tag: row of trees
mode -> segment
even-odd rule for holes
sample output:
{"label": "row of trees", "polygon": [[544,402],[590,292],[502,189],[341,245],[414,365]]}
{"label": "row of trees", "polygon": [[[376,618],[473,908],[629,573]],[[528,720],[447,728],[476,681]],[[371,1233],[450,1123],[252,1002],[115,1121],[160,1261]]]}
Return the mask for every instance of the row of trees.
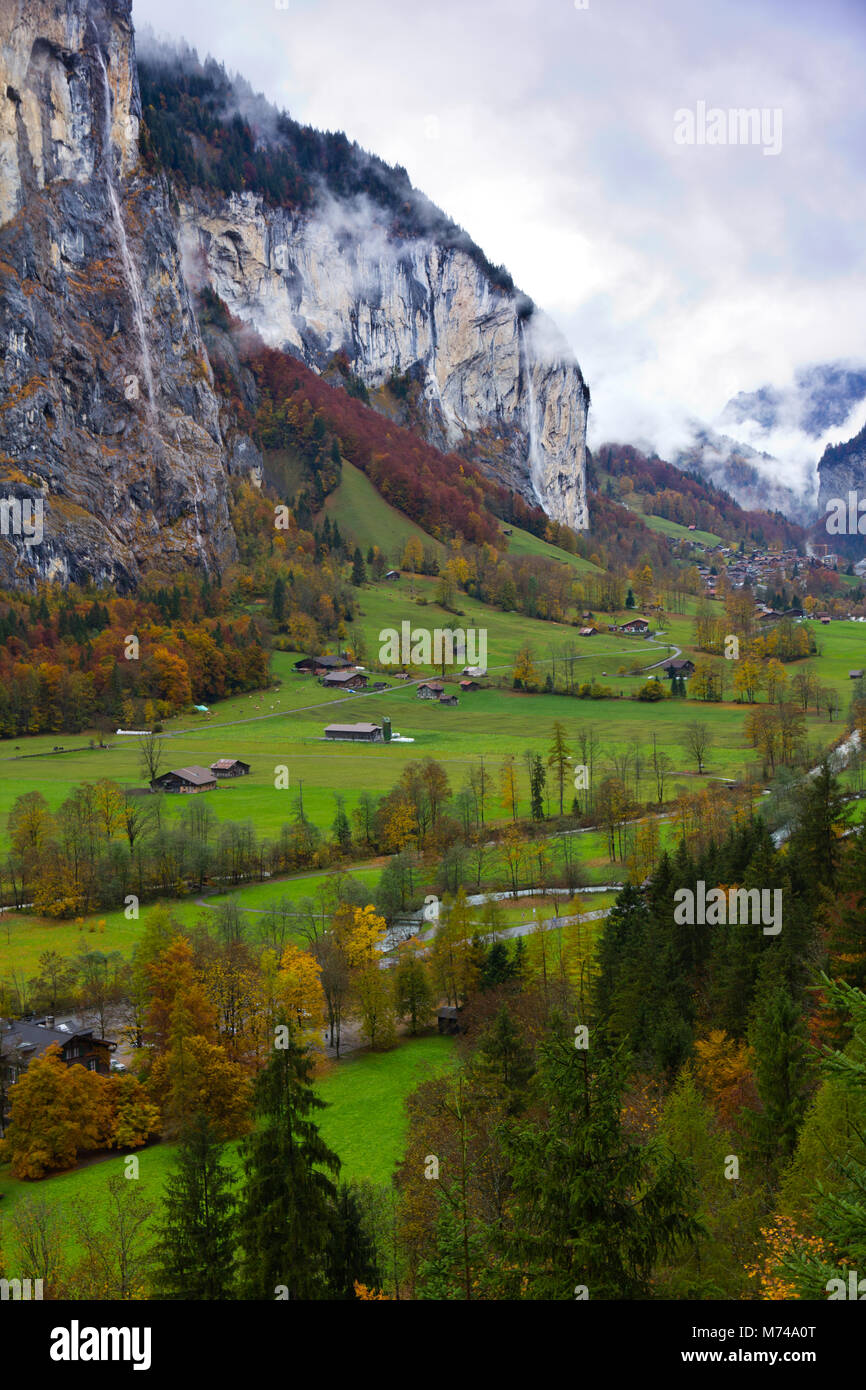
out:
{"label": "row of trees", "polygon": [[232,599],[228,589],[211,587],[206,580],[196,589],[186,579],[180,586],[146,588],[135,598],[91,598],[74,587],[66,591],[48,587],[27,606],[20,596],[0,596],[0,737],[50,732],[81,732],[97,723],[108,729],[120,722],[153,722],[197,703],[267,686],[269,661],[261,630],[249,615],[229,612]]}

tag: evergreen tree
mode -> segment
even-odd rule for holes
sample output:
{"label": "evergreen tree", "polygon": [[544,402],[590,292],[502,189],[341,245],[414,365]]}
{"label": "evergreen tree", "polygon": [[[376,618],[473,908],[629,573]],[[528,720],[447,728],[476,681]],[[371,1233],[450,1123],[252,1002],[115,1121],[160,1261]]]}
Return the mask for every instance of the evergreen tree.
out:
{"label": "evergreen tree", "polygon": [[292,1028],[285,1024],[286,1032],[276,1040],[288,1045],[275,1046],[267,1066],[256,1078],[255,1099],[256,1127],[243,1143],[244,1192],[239,1214],[239,1232],[242,1257],[241,1292],[249,1300],[273,1300],[279,1287],[286,1287],[290,1299],[328,1298],[327,1251],[332,1232],[336,1188],[329,1174],[338,1175],[341,1162],[322,1139],[311,1115],[325,1104],[312,1089],[310,1053],[298,1043]]}
{"label": "evergreen tree", "polygon": [[342,852],[347,853],[351,848],[352,842],[351,827],[345,811],[343,798],[337,795],[336,800],[337,807],[332,829],[334,840],[339,846]]}
{"label": "evergreen tree", "polygon": [[479,1044],[477,1058],[480,1071],[496,1081],[506,1096],[506,1113],[515,1114],[523,1108],[526,1089],[535,1069],[531,1050],[526,1045],[506,1005],[502,1004],[492,1023],[485,1029]]}
{"label": "evergreen tree", "polygon": [[755,1053],[755,1082],[762,1109],[753,1122],[753,1135],[757,1150],[772,1165],[781,1157],[790,1158],[795,1150],[798,1133],[809,1098],[808,1085],[811,1072],[808,1035],[803,1015],[787,986],[778,980],[779,968],[774,965],[765,972],[767,980],[757,999],[750,1040]]}
{"label": "evergreen tree", "polygon": [[[850,1271],[856,1271],[860,1280],[866,1267],[866,1160],[864,1156],[863,1128],[857,1122],[866,1092],[866,995],[854,986],[822,976],[821,980],[833,1006],[846,1018],[850,1040],[843,1050],[826,1048],[823,1069],[827,1078],[836,1083],[847,1106],[847,1125],[854,1133],[828,1150],[826,1128],[821,1135],[820,1148],[822,1158],[832,1169],[832,1180],[817,1181],[810,1200],[809,1223],[819,1240],[791,1251],[782,1261],[801,1298],[826,1299],[832,1291],[838,1297],[848,1297]],[[830,1279],[842,1280],[842,1293],[828,1286]]]}
{"label": "evergreen tree", "polygon": [[488,990],[506,982],[511,981],[514,977],[514,963],[510,957],[506,943],[501,941],[495,941],[491,945],[486,955],[482,968],[479,982],[482,990]]}
{"label": "evergreen tree", "polygon": [[846,810],[841,788],[826,759],[815,775],[804,779],[796,796],[795,826],[789,842],[789,857],[794,870],[793,887],[808,901],[815,902],[822,888],[834,888],[842,849],[841,830],[846,822]]}
{"label": "evergreen tree", "polygon": [[281,576],[277,576],[274,582],[272,593],[271,605],[272,615],[277,623],[283,623],[285,616],[286,589],[285,582]]}
{"label": "evergreen tree", "polygon": [[380,1274],[377,1263],[375,1246],[365,1229],[360,1204],[351,1186],[340,1183],[332,1216],[332,1225],[326,1260],[326,1277],[330,1298],[338,1300],[352,1300],[356,1297],[354,1287],[356,1281],[371,1290],[380,1286]]}
{"label": "evergreen tree", "polygon": [[354,587],[358,587],[362,586],[366,580],[366,570],[362,554],[359,547],[356,546],[353,558],[352,575],[351,581]]}
{"label": "evergreen tree", "polygon": [[530,768],[529,772],[530,784],[530,812],[533,820],[540,821],[544,819],[544,791],[546,783],[546,769],[542,758],[538,753],[530,755]]}
{"label": "evergreen tree", "polygon": [[235,1221],[234,1174],[222,1161],[223,1147],[216,1130],[206,1115],[198,1114],[183,1133],[178,1152],[178,1164],[167,1180],[164,1198],[165,1223],[159,1233],[157,1286],[159,1298],[169,1300],[226,1300],[232,1297],[234,1271]]}
{"label": "evergreen tree", "polygon": [[515,1266],[514,1279],[523,1299],[572,1301],[577,1286],[586,1286],[590,1298],[624,1300],[647,1297],[656,1266],[694,1236],[697,1224],[689,1213],[694,1185],[687,1166],[656,1141],[636,1145],[623,1136],[621,1115],[625,1067],[620,1054],[591,1063],[588,1051],[576,1049],[571,1035],[556,1026],[539,1048],[538,1098],[547,1111],[545,1124],[518,1119],[505,1134],[512,1183],[511,1228],[502,1238],[507,1262]]}

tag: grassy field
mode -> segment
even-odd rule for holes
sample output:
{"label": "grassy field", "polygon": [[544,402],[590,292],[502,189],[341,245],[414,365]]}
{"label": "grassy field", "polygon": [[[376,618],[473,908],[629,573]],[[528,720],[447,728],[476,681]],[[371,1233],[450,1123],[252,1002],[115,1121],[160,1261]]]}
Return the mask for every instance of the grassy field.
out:
{"label": "grassy field", "polygon": [[688,527],[659,516],[648,513],[642,513],[641,518],[649,528],[675,540],[685,540],[694,541],[703,546],[714,546],[723,543],[723,538],[713,533],[698,529],[691,531]]}
{"label": "grassy field", "polygon": [[368,1179],[377,1183],[387,1183],[403,1151],[407,1122],[404,1099],[419,1083],[432,1077],[450,1065],[454,1052],[453,1039],[436,1035],[405,1041],[390,1053],[354,1053],[337,1063],[331,1063],[317,1085],[319,1092],[329,1106],[318,1121],[323,1137],[343,1161],[345,1178]]}
{"label": "grassy field", "polygon": [[[450,1065],[454,1042],[449,1038],[430,1035],[415,1039],[405,1039],[389,1053],[355,1053],[337,1063],[325,1063],[315,1085],[328,1107],[317,1120],[324,1138],[342,1160],[341,1179],[368,1180],[378,1184],[388,1183],[404,1147],[407,1119],[404,1100],[416,1085]],[[107,1178],[124,1173],[124,1155],[116,1155],[34,1183],[13,1179],[7,1167],[0,1167],[0,1223],[23,1197],[30,1194],[68,1211],[86,1202],[99,1201]],[[158,1201],[175,1159],[176,1145],[161,1142],[139,1152],[139,1179],[148,1196]],[[240,1174],[237,1145],[229,1146],[229,1157]],[[67,1253],[74,1257],[76,1249],[70,1240]],[[12,1244],[6,1237],[3,1248]],[[14,1278],[14,1268],[7,1271]]]}
{"label": "grassy field", "polygon": [[508,527],[513,532],[508,541],[508,555],[519,556],[527,555],[538,556],[569,565],[579,574],[599,574],[604,573],[598,566],[579,556],[570,554],[527,531],[517,527]]}
{"label": "grassy field", "polygon": [[326,514],[332,523],[336,522],[344,538],[350,538],[361,550],[365,557],[370,546],[377,546],[386,557],[390,565],[400,567],[405,546],[410,538],[416,537],[424,548],[431,549],[441,558],[445,553],[445,546],[432,538],[415,523],[387,503],[363,472],[347,461],[343,459],[341,482],[326,500],[320,522]]}

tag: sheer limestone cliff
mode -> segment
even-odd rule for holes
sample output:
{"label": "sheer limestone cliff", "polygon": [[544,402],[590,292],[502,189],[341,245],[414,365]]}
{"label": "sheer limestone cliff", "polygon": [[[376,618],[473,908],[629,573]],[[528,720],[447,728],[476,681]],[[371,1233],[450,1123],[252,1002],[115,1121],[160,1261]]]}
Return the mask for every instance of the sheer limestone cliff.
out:
{"label": "sheer limestone cliff", "polygon": [[175,187],[140,156],[141,104],[129,0],[4,0],[0,9],[0,501],[42,506],[44,519],[41,540],[20,533],[8,505],[0,511],[0,584],[34,585],[45,578],[67,582],[89,578],[131,589],[149,570],[167,574],[190,564],[213,572],[237,556],[228,505],[229,475],[237,470],[259,480],[261,458],[214,390],[212,371],[196,320],[191,289],[206,282],[267,341],[321,370],[342,349],[354,373],[372,388],[407,373],[418,387],[417,423],[439,447],[456,448],[559,520],[578,528],[587,525],[583,452],[589,395],[578,366],[547,320],[522,295],[496,284],[467,250],[426,237],[396,237],[381,212],[357,198],[335,202],[325,193],[302,213],[264,204],[256,194],[219,195]]}
{"label": "sheer limestone cliff", "polygon": [[189,262],[241,320],[255,327],[269,345],[297,354],[309,365],[321,370],[339,350],[345,352],[352,370],[369,387],[378,387],[394,375],[412,374],[423,389],[425,434],[438,447],[462,449],[558,520],[579,529],[587,525],[584,468],[588,393],[577,363],[548,320],[519,295],[498,289],[466,252],[425,239],[391,239],[382,212],[361,198],[343,204],[327,199],[310,215],[269,207],[254,193],[242,193],[218,202],[196,194],[182,203],[183,240]]}
{"label": "sheer limestone cliff", "polygon": [[32,585],[41,577],[67,582],[88,576],[130,588],[147,570],[170,571],[190,563],[211,569],[233,559],[236,549],[227,507],[227,478],[231,456],[182,268],[165,182],[143,177],[138,156],[138,89],[128,0],[89,4],[68,0],[5,0],[0,27],[0,491],[5,498],[40,499],[44,516],[42,542],[30,545],[7,524],[0,539],[0,582]]}

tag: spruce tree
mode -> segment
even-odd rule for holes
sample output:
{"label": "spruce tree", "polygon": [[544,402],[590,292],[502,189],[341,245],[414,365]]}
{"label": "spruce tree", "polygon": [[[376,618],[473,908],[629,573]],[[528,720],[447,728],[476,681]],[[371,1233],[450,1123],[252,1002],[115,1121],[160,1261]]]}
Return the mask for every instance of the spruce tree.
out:
{"label": "spruce tree", "polygon": [[369,1289],[379,1288],[380,1277],[374,1244],[364,1227],[361,1206],[351,1186],[340,1184],[332,1215],[331,1233],[326,1256],[326,1277],[330,1298],[337,1300],[351,1300],[356,1297],[354,1286],[356,1282],[364,1285]]}
{"label": "spruce tree", "polygon": [[753,1122],[753,1138],[758,1151],[771,1166],[781,1158],[790,1158],[794,1153],[798,1134],[809,1098],[811,1069],[808,1034],[803,1013],[781,977],[781,968],[771,957],[756,1002],[750,1040],[755,1053],[755,1082],[762,1109]]}
{"label": "spruce tree", "polygon": [[523,1108],[526,1090],[534,1071],[533,1055],[514,1022],[507,1006],[503,1003],[491,1024],[484,1031],[478,1045],[477,1064],[480,1072],[496,1082],[504,1094],[506,1113],[515,1114]]}
{"label": "spruce tree", "polygon": [[796,824],[789,843],[789,856],[794,872],[794,887],[808,902],[816,902],[822,888],[831,888],[835,886],[843,842],[839,833],[846,820],[846,808],[838,781],[826,759],[814,776],[805,778],[796,797]]}
{"label": "spruce tree", "polygon": [[573,1301],[577,1286],[585,1286],[591,1299],[627,1300],[647,1297],[656,1267],[694,1237],[696,1226],[689,1212],[694,1184],[688,1166],[655,1141],[634,1144],[623,1134],[621,1117],[625,1070],[622,1054],[602,1058],[575,1048],[572,1036],[556,1023],[539,1047],[538,1098],[546,1111],[546,1122],[518,1120],[503,1134],[511,1175],[510,1229],[502,1238],[506,1262],[523,1299]]}
{"label": "spruce tree", "polygon": [[165,1223],[159,1231],[157,1287],[159,1297],[166,1300],[229,1300],[233,1290],[236,1210],[232,1190],[234,1175],[222,1160],[224,1148],[212,1123],[204,1114],[198,1114],[183,1133],[178,1151],[178,1165],[167,1180],[164,1198]]}
{"label": "spruce tree", "polygon": [[312,1090],[310,1053],[300,1045],[292,1028],[285,1024],[267,1066],[256,1078],[255,1099],[256,1127],[243,1143],[244,1192],[239,1214],[239,1231],[242,1256],[241,1294],[249,1300],[272,1300],[285,1288],[290,1299],[319,1299],[328,1297],[327,1250],[332,1231],[336,1188],[329,1174],[338,1175],[340,1162],[321,1137],[311,1116],[325,1104]]}

